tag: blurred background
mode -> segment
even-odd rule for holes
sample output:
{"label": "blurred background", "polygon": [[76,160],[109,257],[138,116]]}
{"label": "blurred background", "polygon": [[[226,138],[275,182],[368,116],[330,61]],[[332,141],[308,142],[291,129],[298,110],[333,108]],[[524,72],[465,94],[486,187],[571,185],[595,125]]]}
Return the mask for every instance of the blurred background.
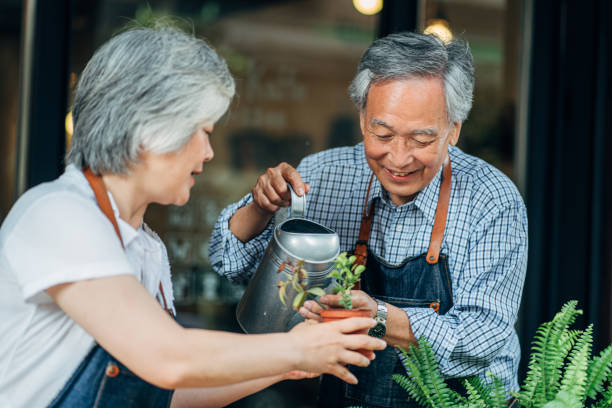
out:
{"label": "blurred background", "polygon": [[[358,114],[346,91],[363,52],[375,38],[403,30],[434,32],[441,36],[459,36],[470,43],[476,66],[475,106],[463,128],[459,146],[467,152],[487,160],[513,179],[527,202],[529,221],[529,266],[518,328],[526,354],[537,325],[551,318],[564,302],[576,298],[585,313],[579,325],[595,323],[595,352],[612,340],[612,308],[611,217],[612,175],[606,157],[610,157],[610,71],[610,6],[607,0],[576,2],[568,0],[153,0],[0,0],[0,222],[18,196],[31,186],[57,177],[64,169],[63,157],[71,138],[70,98],[79,75],[93,51],[131,20],[145,21],[168,14],[179,18],[183,27],[208,40],[226,60],[237,82],[237,94],[228,113],[216,127],[212,140],[216,158],[198,179],[189,203],[183,207],[151,207],[146,220],[168,245],[179,320],[185,326],[240,331],[233,314],[244,290],[212,272],[207,255],[208,240],[220,209],[248,193],[264,169],[285,160],[295,166],[307,154],[360,141]],[[231,407],[313,407],[316,400],[317,380],[281,383],[236,403]]]}

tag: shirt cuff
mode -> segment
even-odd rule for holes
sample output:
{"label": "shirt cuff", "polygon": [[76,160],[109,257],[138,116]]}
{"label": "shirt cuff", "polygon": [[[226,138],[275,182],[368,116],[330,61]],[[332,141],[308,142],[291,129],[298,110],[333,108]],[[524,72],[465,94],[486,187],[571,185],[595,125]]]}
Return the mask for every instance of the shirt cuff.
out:
{"label": "shirt cuff", "polygon": [[414,336],[417,340],[423,336],[427,339],[441,367],[445,366],[445,362],[449,361],[451,354],[455,348],[458,340],[453,329],[445,319],[440,316],[431,308],[418,308],[412,307],[403,309],[406,313],[409,319]]}

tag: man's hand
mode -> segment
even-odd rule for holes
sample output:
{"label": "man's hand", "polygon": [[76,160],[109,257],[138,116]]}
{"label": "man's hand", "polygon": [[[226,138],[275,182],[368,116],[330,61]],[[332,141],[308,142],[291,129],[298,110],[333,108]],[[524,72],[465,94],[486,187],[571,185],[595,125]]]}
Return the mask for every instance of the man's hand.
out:
{"label": "man's hand", "polygon": [[239,209],[231,218],[229,222],[229,227],[233,234],[242,242],[247,242],[259,234],[265,229],[275,212],[281,207],[290,206],[291,194],[287,186],[289,182],[298,196],[302,196],[310,191],[309,185],[304,183],[298,171],[290,165],[284,162],[275,167],[267,169],[266,172],[259,177],[256,185],[252,190],[253,202]]}
{"label": "man's hand", "polygon": [[344,366],[348,364],[365,367],[369,365],[370,361],[375,357],[373,352],[368,353],[367,357],[356,350],[383,350],[387,344],[382,340],[371,337],[365,334],[349,334],[360,330],[372,328],[376,323],[373,319],[365,318],[352,318],[339,321],[321,324],[311,321],[298,324],[288,333],[293,336],[292,343],[297,347],[296,351],[301,358],[296,368],[310,372],[331,374],[351,384],[356,384],[358,379]]}
{"label": "man's hand", "polygon": [[[365,309],[370,311],[371,317],[375,317],[377,312],[377,302],[366,293],[360,290],[351,291],[353,309]],[[310,300],[305,302],[303,306],[299,310],[299,312],[304,318],[318,321],[322,321],[320,315],[322,308],[314,301]],[[341,295],[326,294],[318,299],[324,305],[335,308],[341,308],[340,301],[342,299]]]}
{"label": "man's hand", "polygon": [[253,202],[262,214],[273,214],[281,207],[288,207],[291,203],[291,196],[287,184],[288,182],[299,197],[309,192],[309,186],[303,182],[301,176],[297,170],[287,163],[284,162],[273,168],[268,168],[265,173],[259,177],[256,185],[252,190]]}

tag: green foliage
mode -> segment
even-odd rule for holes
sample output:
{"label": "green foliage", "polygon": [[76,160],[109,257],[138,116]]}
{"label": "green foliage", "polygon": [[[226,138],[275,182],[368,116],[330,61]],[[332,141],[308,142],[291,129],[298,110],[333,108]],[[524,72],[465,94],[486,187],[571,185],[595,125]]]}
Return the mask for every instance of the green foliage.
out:
{"label": "green foliage", "polygon": [[346,252],[339,254],[335,261],[335,265],[333,270],[327,276],[335,278],[336,284],[334,291],[336,293],[340,293],[342,297],[340,304],[342,306],[346,309],[352,309],[352,304],[351,291],[355,284],[360,281],[360,276],[365,269],[364,265],[354,264],[356,258],[354,255],[347,258],[347,253]]}
{"label": "green foliage", "polygon": [[407,390],[412,397],[421,405],[433,408],[452,407],[464,400],[459,394],[449,388],[444,381],[437,362],[427,340],[422,336],[418,341],[418,347],[410,345],[408,352],[398,346],[404,357],[403,363],[406,368],[410,378],[400,374],[394,374],[392,377],[401,387]]}
{"label": "green foliage", "polygon": [[[604,349],[598,356],[591,359],[592,335],[593,327],[589,326],[586,330],[572,330],[568,328],[583,311],[576,309],[577,301],[571,301],[566,303],[552,321],[541,324],[532,343],[532,351],[530,356],[527,376],[519,391],[511,394],[519,400],[511,404],[513,408],[580,408],[590,405],[596,408],[612,408],[612,344]],[[430,345],[425,338],[419,338],[417,347],[411,346],[407,352],[400,349],[405,358],[403,362],[409,375],[393,374],[393,379],[403,388],[421,405],[428,408],[502,408],[508,406],[506,392],[500,380],[492,374],[488,373],[489,378],[485,382],[479,377],[472,377],[462,380],[467,393],[467,399],[446,386]]]}
{"label": "green foliage", "polygon": [[283,262],[278,269],[277,273],[282,274],[288,279],[284,281],[280,280],[277,285],[279,292],[279,296],[283,305],[287,306],[287,297],[291,289],[295,293],[292,302],[292,307],[295,311],[299,309],[309,297],[321,296],[325,294],[324,290],[319,287],[308,287],[308,273],[303,267],[303,261],[298,261],[295,266],[290,263]]}

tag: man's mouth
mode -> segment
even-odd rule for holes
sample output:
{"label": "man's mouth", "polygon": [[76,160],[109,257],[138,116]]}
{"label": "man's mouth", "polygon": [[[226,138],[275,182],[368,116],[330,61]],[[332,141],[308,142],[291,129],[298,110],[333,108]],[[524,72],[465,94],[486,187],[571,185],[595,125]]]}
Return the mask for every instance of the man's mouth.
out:
{"label": "man's mouth", "polygon": [[406,177],[417,172],[417,170],[412,171],[408,172],[399,172],[395,171],[385,168],[385,170],[395,177]]}

